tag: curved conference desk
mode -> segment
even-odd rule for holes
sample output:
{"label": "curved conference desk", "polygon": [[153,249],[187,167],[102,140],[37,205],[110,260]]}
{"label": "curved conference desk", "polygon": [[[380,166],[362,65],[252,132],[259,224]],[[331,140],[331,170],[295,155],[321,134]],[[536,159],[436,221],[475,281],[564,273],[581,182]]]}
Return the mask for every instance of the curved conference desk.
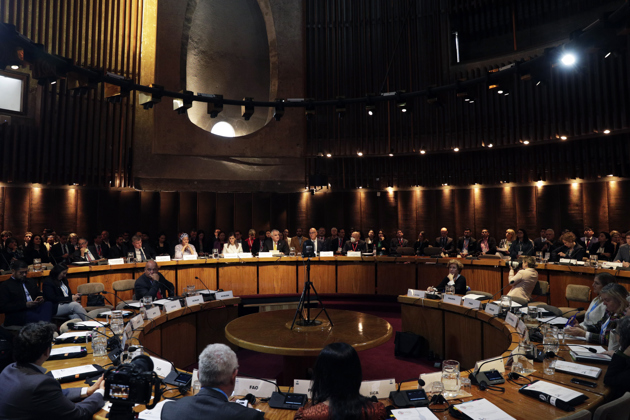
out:
{"label": "curved conference desk", "polygon": [[[437,334],[433,338],[439,341],[438,332],[444,332],[444,345],[447,356],[458,359],[464,367],[471,366],[478,359],[505,355],[517,345],[511,339],[516,331],[503,321],[476,310],[470,310],[442,302],[399,296],[403,318],[403,327],[413,331],[425,333],[432,331]],[[196,325],[197,331],[206,322],[211,323],[230,318],[229,312],[240,300],[235,298],[228,301],[213,301],[194,307],[181,309],[144,323],[134,334],[146,347],[158,351],[168,349],[171,334],[179,330],[179,336],[173,338],[173,347],[170,351],[187,353],[201,344],[199,338],[192,340],[193,328],[183,326],[191,323]],[[516,419],[536,419],[540,420],[555,419],[569,414],[555,407],[518,393],[518,385],[505,382],[505,393],[481,391],[476,386],[471,390],[472,397],[463,400],[485,398]],[[597,381],[597,387],[592,389],[570,383],[571,375],[559,373],[549,376],[542,374],[542,365],[536,364],[537,372],[533,374],[534,379],[541,379],[574,389],[588,396],[588,400],[575,409],[593,411],[607,400],[608,390],[603,384],[603,373]],[[84,358],[45,362],[44,367],[50,370],[94,363],[104,365],[110,362],[107,357],[95,358],[91,355],[91,345],[87,343],[89,355]],[[265,403],[257,403],[255,407],[265,412],[265,419],[292,419],[295,411],[272,409]],[[85,385],[80,381],[61,385],[65,387],[77,387]],[[184,358],[174,363],[181,369],[189,360]],[[94,418],[105,419],[107,413],[102,409]],[[165,392],[165,397],[175,397],[179,390]],[[438,413],[439,418],[452,419],[448,413]],[[410,389],[414,384],[404,383],[401,389]],[[390,399],[381,400],[386,406],[391,404]],[[561,356],[569,358],[565,351],[561,351]],[[424,322],[417,318],[428,318]],[[136,407],[137,412],[144,407]]]}

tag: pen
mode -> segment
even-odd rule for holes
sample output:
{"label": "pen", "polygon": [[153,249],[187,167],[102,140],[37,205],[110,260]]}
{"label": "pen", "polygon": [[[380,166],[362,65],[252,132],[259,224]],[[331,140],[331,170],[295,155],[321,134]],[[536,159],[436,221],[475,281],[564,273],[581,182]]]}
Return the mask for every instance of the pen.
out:
{"label": "pen", "polygon": [[577,313],[575,314],[570,318],[569,319],[565,325],[565,328],[569,326],[571,326],[573,320],[577,319],[576,318]]}

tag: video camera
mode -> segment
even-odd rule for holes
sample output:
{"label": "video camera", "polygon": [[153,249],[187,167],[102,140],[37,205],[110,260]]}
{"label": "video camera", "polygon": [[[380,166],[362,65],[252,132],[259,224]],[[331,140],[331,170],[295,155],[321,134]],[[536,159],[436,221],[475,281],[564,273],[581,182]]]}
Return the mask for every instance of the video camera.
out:
{"label": "video camera", "polygon": [[[147,409],[152,409],[160,401],[161,397],[160,380],[153,370],[153,361],[147,355],[141,355],[134,358],[131,362],[122,364],[116,367],[111,367],[104,373],[105,387],[105,400],[112,401],[112,406],[110,410],[110,420],[126,420],[135,418],[132,409],[136,403],[146,405]],[[152,393],[154,394],[152,403],[150,404]]]}

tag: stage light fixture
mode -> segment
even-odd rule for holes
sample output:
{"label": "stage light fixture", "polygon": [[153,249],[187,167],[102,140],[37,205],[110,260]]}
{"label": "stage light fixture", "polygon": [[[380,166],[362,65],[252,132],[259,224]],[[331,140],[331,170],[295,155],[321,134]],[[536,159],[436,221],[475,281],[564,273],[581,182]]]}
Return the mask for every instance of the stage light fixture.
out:
{"label": "stage light fixture", "polygon": [[217,118],[218,114],[223,111],[223,95],[217,94],[205,94],[199,93],[198,95],[205,97],[210,98],[210,100],[207,104],[207,114],[209,114],[211,118]]}
{"label": "stage light fixture", "polygon": [[186,113],[192,106],[193,101],[192,97],[194,92],[190,91],[183,90],[178,93],[184,94],[184,98],[173,98],[173,110],[177,112],[179,116],[180,115]]}
{"label": "stage light fixture", "polygon": [[276,121],[280,121],[283,116],[285,111],[284,104],[284,99],[276,99],[276,104],[273,117],[274,117]]}
{"label": "stage light fixture", "polygon": [[426,154],[426,151],[425,150],[420,150],[420,154],[424,154],[422,155]]}
{"label": "stage light fixture", "polygon": [[493,146],[492,142],[491,144],[490,142],[487,146],[488,148],[492,148]]}
{"label": "stage light fixture", "polygon": [[603,131],[604,134],[608,134],[612,131],[608,129],[607,129]]}
{"label": "stage light fixture", "polygon": [[367,93],[367,99],[366,103],[365,108],[369,116],[373,116],[376,112],[376,104],[373,100],[374,95],[373,93],[369,93],[368,95]]}
{"label": "stage light fixture", "polygon": [[575,54],[570,52],[566,52],[561,56],[560,60],[562,64],[568,67],[570,67],[576,64],[577,60],[577,58]]}
{"label": "stage light fixture", "polygon": [[331,158],[332,156],[332,154],[331,153],[327,153],[326,156],[326,157]]}
{"label": "stage light fixture", "polygon": [[241,111],[242,117],[245,121],[249,121],[251,117],[254,113],[255,109],[253,105],[253,104],[250,103],[254,101],[252,97],[246,97],[242,100],[246,102],[244,105],[241,105]]}
{"label": "stage light fixture", "polygon": [[363,152],[359,151],[357,153],[358,156],[362,157],[363,156]]}
{"label": "stage light fixture", "polygon": [[402,111],[400,112],[406,113],[408,108],[407,107],[407,103],[406,99],[405,99],[400,96],[406,92],[405,90],[401,90],[396,92],[396,106]]}
{"label": "stage light fixture", "polygon": [[455,152],[459,152],[460,149],[457,147],[456,147],[452,150]]}

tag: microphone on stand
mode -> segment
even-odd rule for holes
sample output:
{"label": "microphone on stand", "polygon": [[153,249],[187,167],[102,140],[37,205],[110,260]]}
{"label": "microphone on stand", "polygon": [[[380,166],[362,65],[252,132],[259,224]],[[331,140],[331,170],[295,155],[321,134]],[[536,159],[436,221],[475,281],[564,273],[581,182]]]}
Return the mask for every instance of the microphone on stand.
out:
{"label": "microphone on stand", "polygon": [[[301,407],[304,406],[308,399],[307,394],[291,393],[283,393],[277,384],[269,380],[246,374],[239,372],[238,375],[260,380],[266,382],[273,384],[276,388],[278,392],[273,392],[271,397],[268,400],[268,405],[273,408],[288,409],[297,410]],[[265,398],[260,401],[265,401]]]}
{"label": "microphone on stand", "polygon": [[[197,276],[195,276],[195,279],[200,281],[202,284],[206,289],[206,290],[210,291],[212,289],[209,289],[205,283]],[[213,299],[209,299],[207,300],[211,300]]]}
{"label": "microphone on stand", "polygon": [[[424,380],[420,378],[412,378],[400,382],[396,391],[391,391],[389,397],[392,401],[394,405],[400,408],[405,407],[424,407],[428,406],[430,402],[423,388],[422,388],[425,384]],[[420,388],[418,389],[401,391],[400,389],[403,382],[409,382],[411,381],[417,381]]]}
{"label": "microphone on stand", "polygon": [[501,384],[505,383],[505,380],[501,374],[496,370],[492,370],[485,372],[481,370],[484,365],[491,362],[515,356],[523,356],[530,360],[534,360],[534,355],[523,353],[518,353],[516,354],[512,354],[505,356],[490,359],[481,364],[478,369],[474,370],[469,374],[469,378],[472,384],[479,386],[479,390],[485,391],[486,389],[497,390],[505,393],[505,388],[495,387],[493,385]]}

